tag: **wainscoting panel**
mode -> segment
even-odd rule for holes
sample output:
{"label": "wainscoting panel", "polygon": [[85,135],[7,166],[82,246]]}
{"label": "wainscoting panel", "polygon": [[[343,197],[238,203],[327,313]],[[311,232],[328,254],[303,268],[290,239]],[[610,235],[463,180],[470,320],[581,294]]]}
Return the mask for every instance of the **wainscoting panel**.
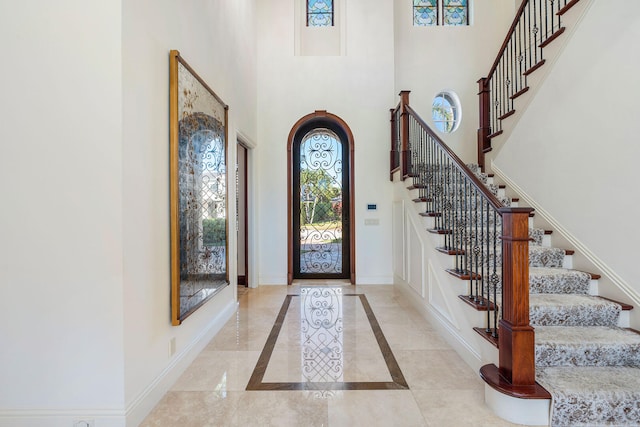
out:
{"label": "wainscoting panel", "polygon": [[404,281],[406,280],[405,255],[405,220],[404,222],[405,214],[404,200],[393,201],[392,216],[393,227],[392,231],[393,235],[392,243],[393,261],[392,259],[394,275]]}
{"label": "wainscoting panel", "polygon": [[418,226],[410,215],[405,216],[407,246],[408,252],[407,261],[408,277],[407,281],[410,288],[423,298],[425,297],[425,272],[424,263],[425,257],[423,243],[420,237]]}
{"label": "wainscoting panel", "polygon": [[448,300],[443,292],[444,290],[436,274],[430,259],[427,264],[428,272],[428,300],[430,305],[445,319],[459,331],[460,327],[453,313]]}

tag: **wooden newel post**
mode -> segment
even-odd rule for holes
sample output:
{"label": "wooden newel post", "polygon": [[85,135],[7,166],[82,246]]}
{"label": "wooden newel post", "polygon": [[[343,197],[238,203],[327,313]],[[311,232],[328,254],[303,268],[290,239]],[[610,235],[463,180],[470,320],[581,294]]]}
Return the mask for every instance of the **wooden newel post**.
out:
{"label": "wooden newel post", "polygon": [[479,128],[477,132],[477,147],[478,163],[483,172],[485,169],[485,154],[491,147],[489,136],[491,131],[490,112],[490,91],[488,85],[489,80],[486,78],[482,78],[478,80],[479,88]]}
{"label": "wooden newel post", "polygon": [[529,322],[529,277],[528,246],[529,242],[528,221],[532,208],[505,208],[500,209],[502,216],[502,225],[503,281],[502,318],[499,323],[499,371],[502,377],[509,381],[513,386],[535,385],[535,364],[534,331]]}
{"label": "wooden newel post", "polygon": [[395,118],[395,109],[390,109],[391,116],[390,121],[391,134],[390,163],[390,180],[393,181],[393,172],[399,165],[399,155],[398,148],[396,144],[396,126],[397,126]]}
{"label": "wooden newel post", "polygon": [[401,102],[401,155],[401,159],[402,163],[401,167],[402,177],[403,181],[408,176],[411,171],[411,154],[409,140],[409,115],[406,107],[409,105],[409,97],[410,91],[400,91]]}

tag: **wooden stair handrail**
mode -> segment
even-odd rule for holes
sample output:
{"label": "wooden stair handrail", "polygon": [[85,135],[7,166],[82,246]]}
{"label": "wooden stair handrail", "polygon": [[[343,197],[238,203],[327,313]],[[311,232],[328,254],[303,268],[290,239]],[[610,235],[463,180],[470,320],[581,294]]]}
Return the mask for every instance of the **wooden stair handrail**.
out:
{"label": "wooden stair handrail", "polygon": [[529,90],[526,77],[545,64],[543,53],[545,47],[565,32],[565,27],[562,27],[561,16],[568,10],[577,4],[580,0],[551,0],[550,6],[547,0],[522,0],[496,57],[487,75],[479,80],[479,126],[477,134],[477,161],[484,172],[485,166],[485,154],[491,150],[491,138],[502,134],[502,121],[515,112],[513,100]]}
{"label": "wooden stair handrail", "polygon": [[505,207],[500,201],[468,167],[426,123],[409,105],[409,91],[402,91],[400,105],[401,113],[401,144],[402,148],[401,167],[403,179],[411,175],[411,145],[409,141],[409,116],[416,122],[451,160],[454,165],[461,170],[468,180],[502,218],[502,266],[503,270],[502,285],[502,317],[499,322],[499,374],[507,383],[520,388],[535,387],[535,361],[534,330],[529,321],[529,263],[528,256],[529,234],[529,217],[534,209],[527,207]]}
{"label": "wooden stair handrail", "polygon": [[501,58],[516,28],[525,9],[528,4],[529,0],[523,0],[508,31],[504,41],[498,52],[497,56],[489,72],[486,77],[487,81],[491,79],[499,64]]}
{"label": "wooden stair handrail", "polygon": [[498,198],[492,193],[489,190],[466,165],[426,123],[411,107],[407,105],[406,108],[408,112],[424,129],[437,143],[441,148],[453,161],[459,168],[463,170],[466,176],[474,186],[489,202],[496,211],[500,212],[500,210],[505,208]]}

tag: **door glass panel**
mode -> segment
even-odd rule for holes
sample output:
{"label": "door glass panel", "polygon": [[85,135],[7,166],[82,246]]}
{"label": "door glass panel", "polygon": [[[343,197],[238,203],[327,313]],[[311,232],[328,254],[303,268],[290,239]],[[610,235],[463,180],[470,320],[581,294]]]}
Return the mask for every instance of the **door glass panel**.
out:
{"label": "door glass panel", "polygon": [[340,139],[329,129],[315,129],[304,136],[300,144],[300,186],[299,191],[300,199],[300,273],[341,274],[343,270],[343,241],[342,237],[343,223],[342,197],[343,193],[343,148]]}

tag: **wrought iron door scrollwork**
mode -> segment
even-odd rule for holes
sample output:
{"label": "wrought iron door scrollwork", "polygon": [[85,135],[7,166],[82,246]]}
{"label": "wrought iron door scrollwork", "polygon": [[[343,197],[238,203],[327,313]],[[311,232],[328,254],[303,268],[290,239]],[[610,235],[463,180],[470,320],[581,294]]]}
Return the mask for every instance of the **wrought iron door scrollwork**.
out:
{"label": "wrought iron door scrollwork", "polygon": [[334,133],[326,129],[316,129],[305,136],[300,145],[300,273],[342,273],[342,143]]}

